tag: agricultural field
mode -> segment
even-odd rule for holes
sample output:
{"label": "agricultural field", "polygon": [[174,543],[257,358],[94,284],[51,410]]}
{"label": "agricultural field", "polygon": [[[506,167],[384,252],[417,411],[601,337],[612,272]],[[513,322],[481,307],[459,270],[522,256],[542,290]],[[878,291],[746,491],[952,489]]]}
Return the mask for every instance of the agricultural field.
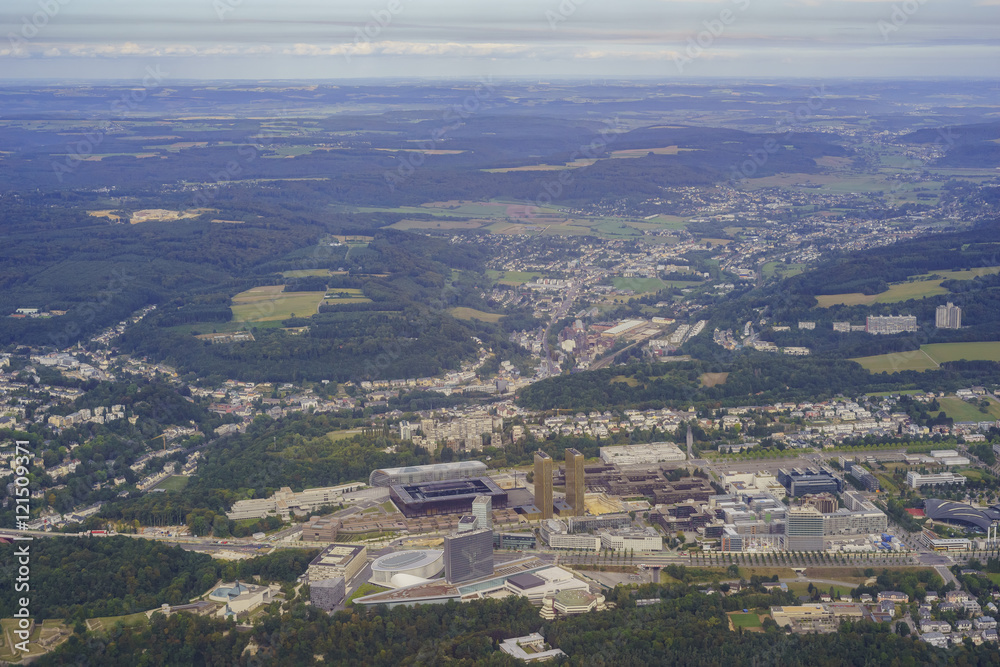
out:
{"label": "agricultural field", "polygon": [[465,320],[476,320],[494,323],[499,321],[503,316],[502,314],[488,313],[471,308],[465,307],[456,307],[448,310],[454,318]]}
{"label": "agricultural field", "polygon": [[725,384],[728,378],[729,372],[723,372],[721,373],[703,373],[700,379],[700,382],[703,387],[712,387]]}
{"label": "agricultural field", "polygon": [[328,269],[305,269],[303,270],[297,270],[285,271],[281,273],[282,277],[287,278],[318,277],[329,277],[333,272]]}
{"label": "agricultural field", "polygon": [[352,429],[333,431],[326,434],[327,438],[334,442],[341,440],[346,440],[352,438],[356,435],[360,435],[362,433],[362,429],[358,428],[359,429]]}
{"label": "agricultural field", "polygon": [[905,370],[921,371],[935,369],[943,362],[961,360],[981,360],[1000,361],[1000,341],[994,342],[945,343],[923,345],[919,350],[857,358],[852,359],[873,373],[887,372],[892,373]]}
{"label": "agricultural field", "polygon": [[818,306],[826,308],[835,305],[870,305],[874,303],[896,303],[904,301],[948,294],[948,290],[940,284],[946,280],[970,280],[978,276],[991,275],[1000,272],[1000,267],[980,267],[969,270],[939,271],[912,277],[910,281],[892,284],[886,292],[873,295],[854,293],[831,295],[817,295]]}
{"label": "agricultural field", "polygon": [[308,317],[317,313],[321,301],[327,292],[284,292],[284,286],[263,286],[250,289],[232,297],[233,304],[231,308],[235,322],[276,322],[287,319],[293,316]]}
{"label": "agricultural field", "polygon": [[783,278],[791,277],[799,274],[803,272],[807,265],[803,264],[786,264],[783,262],[768,262],[762,268],[762,274],[764,278],[778,277]]}

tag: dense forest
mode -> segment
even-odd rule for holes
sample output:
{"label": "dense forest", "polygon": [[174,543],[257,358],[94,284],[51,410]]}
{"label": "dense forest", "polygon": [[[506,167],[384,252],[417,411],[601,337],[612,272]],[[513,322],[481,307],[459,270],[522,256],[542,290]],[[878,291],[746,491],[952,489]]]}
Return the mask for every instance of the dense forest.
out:
{"label": "dense forest", "polygon": [[[582,410],[625,408],[648,409],[664,407],[716,407],[746,404],[749,396],[754,403],[765,404],[777,401],[822,400],[842,393],[850,395],[863,393],[918,388],[928,390],[952,390],[970,384],[980,384],[995,376],[1000,366],[994,362],[967,364],[956,362],[942,364],[940,369],[920,373],[912,371],[873,375],[854,362],[804,357],[793,357],[749,351],[729,355],[706,339],[706,358],[719,354],[720,360],[662,363],[633,362],[629,365],[546,379],[521,389],[517,396],[518,405],[537,410],[565,409]],[[712,387],[701,386],[701,375],[707,372],[729,372],[726,382]]]}
{"label": "dense forest", "polygon": [[[164,545],[160,542],[126,537],[78,538],[65,537],[36,540],[31,545],[31,611],[35,619],[59,618],[73,620],[131,614],[167,604],[183,604],[204,593],[221,578],[231,580],[238,577],[248,580],[257,575],[268,581],[294,582],[305,570],[316,550],[279,550],[272,554],[231,563],[213,560],[210,556]],[[13,554],[18,545],[0,544],[0,571],[7,581],[14,581],[17,560]],[[6,586],[0,594],[0,616],[10,618],[17,607],[17,595],[12,586]]]}

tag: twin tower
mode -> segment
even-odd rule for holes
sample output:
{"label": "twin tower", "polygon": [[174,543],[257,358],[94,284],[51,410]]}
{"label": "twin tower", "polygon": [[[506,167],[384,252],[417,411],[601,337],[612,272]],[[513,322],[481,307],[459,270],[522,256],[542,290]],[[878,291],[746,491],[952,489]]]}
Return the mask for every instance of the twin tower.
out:
{"label": "twin tower", "polygon": [[[572,510],[572,516],[583,516],[585,512],[585,480],[584,457],[581,452],[573,448],[566,448],[565,453],[565,468],[566,502]],[[553,460],[546,452],[539,450],[534,454],[534,486],[535,504],[539,509],[543,520],[552,518],[554,506],[553,497]]]}

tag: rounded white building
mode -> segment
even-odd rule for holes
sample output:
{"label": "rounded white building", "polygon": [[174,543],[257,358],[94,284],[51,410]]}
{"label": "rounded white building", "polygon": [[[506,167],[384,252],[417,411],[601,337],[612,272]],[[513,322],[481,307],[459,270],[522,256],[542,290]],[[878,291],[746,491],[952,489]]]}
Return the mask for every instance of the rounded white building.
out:
{"label": "rounded white building", "polygon": [[385,555],[373,561],[371,567],[372,573],[371,582],[380,585],[394,588],[433,578],[441,574],[444,568],[444,552],[440,550],[413,550],[397,552]]}

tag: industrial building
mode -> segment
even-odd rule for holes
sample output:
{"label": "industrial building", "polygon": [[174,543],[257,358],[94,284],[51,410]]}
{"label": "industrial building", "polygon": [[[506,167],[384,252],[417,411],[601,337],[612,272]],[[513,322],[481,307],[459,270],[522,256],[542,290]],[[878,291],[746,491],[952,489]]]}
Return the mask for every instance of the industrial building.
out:
{"label": "industrial building", "polygon": [[391,553],[380,557],[373,561],[371,567],[372,575],[369,581],[378,585],[394,588],[411,585],[434,578],[440,575],[444,568],[444,552],[440,550],[415,550]]}
{"label": "industrial building", "polygon": [[438,481],[481,477],[487,473],[488,468],[485,463],[478,461],[461,461],[445,463],[382,469],[374,470],[370,475],[369,484],[374,487],[389,487],[399,484],[415,484]]}
{"label": "industrial building", "polygon": [[444,559],[445,577],[448,583],[458,583],[490,576],[494,572],[493,549],[493,532],[488,529],[480,529],[451,535],[444,538]]}
{"label": "industrial building", "polygon": [[430,516],[450,513],[471,514],[474,501],[481,496],[491,497],[491,508],[504,509],[507,505],[508,494],[487,477],[466,479],[456,479],[432,482],[409,484],[395,484],[390,487],[390,497],[403,514],[408,517]]}
{"label": "industrial building", "polygon": [[572,508],[572,516],[583,516],[585,512],[585,480],[584,457],[582,453],[573,448],[567,448],[565,452],[566,466],[565,472],[566,484],[566,503]]}
{"label": "industrial building", "polygon": [[533,477],[535,506],[539,509],[543,520],[552,518],[553,508],[553,460],[545,451],[537,450],[534,456],[534,473]]}
{"label": "industrial building", "polygon": [[676,444],[667,442],[658,442],[656,443],[616,446],[600,447],[600,458],[607,464],[623,466],[628,465],[649,465],[666,462],[686,461],[686,455]]}

